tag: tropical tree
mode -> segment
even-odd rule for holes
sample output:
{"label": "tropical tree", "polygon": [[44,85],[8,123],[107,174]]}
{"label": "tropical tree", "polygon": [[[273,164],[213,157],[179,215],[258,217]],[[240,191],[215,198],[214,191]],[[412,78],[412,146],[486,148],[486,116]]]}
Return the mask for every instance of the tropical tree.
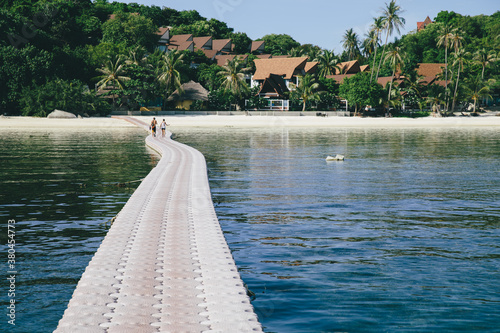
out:
{"label": "tropical tree", "polygon": [[135,47],[129,51],[129,53],[125,62],[128,64],[133,64],[139,66],[146,66],[147,62],[146,51],[142,46],[137,46]]}
{"label": "tropical tree", "polygon": [[[130,80],[129,76],[125,76],[124,63],[122,56],[118,56],[114,60],[113,57],[109,57],[107,63],[106,61],[102,68],[97,68],[96,70],[103,74],[93,78],[99,80],[97,83],[98,90],[102,91],[106,87],[111,87],[116,88],[112,90],[124,90],[123,85],[124,81]],[[115,96],[114,91],[112,91],[113,106],[115,106]]]}
{"label": "tropical tree", "polygon": [[339,70],[340,72],[340,61],[338,57],[336,57],[333,51],[326,50],[322,50],[324,51],[319,55],[317,59],[316,59],[319,63],[318,68],[319,66],[319,76],[335,75]]}
{"label": "tropical tree", "polygon": [[391,36],[395,30],[399,35],[401,29],[405,23],[405,19],[400,16],[403,12],[403,11],[399,5],[397,5],[395,0],[391,0],[389,4],[386,3],[386,7],[383,11],[381,18],[382,17],[384,24],[384,29],[387,32],[381,59],[378,66],[377,73],[375,80],[377,80],[379,75],[380,69],[384,56],[389,36]]}
{"label": "tropical tree", "polygon": [[343,41],[342,39],[344,50],[348,53],[349,57],[349,61],[357,54],[359,54],[359,41],[357,33],[354,32],[352,28],[347,30],[343,37]]}
{"label": "tropical tree", "polygon": [[394,49],[388,52],[385,58],[385,62],[389,61],[390,64],[392,68],[392,74],[388,95],[388,99],[390,102],[391,96],[391,92],[393,84],[393,82],[396,70],[401,66],[403,62],[401,49],[399,47],[395,47]]}
{"label": "tropical tree", "polygon": [[181,74],[179,71],[179,67],[182,65],[183,61],[184,54],[176,50],[174,51],[170,51],[162,56],[159,66],[157,74],[157,79],[164,87],[165,98],[165,102],[170,94],[177,90],[182,94]]}
{"label": "tropical tree", "polygon": [[381,95],[379,101],[380,105],[381,105],[386,109],[390,109],[391,107],[395,109],[400,108],[402,104],[401,91],[398,86],[394,86],[394,87],[390,84],[389,84],[384,87]]}
{"label": "tropical tree", "polygon": [[303,54],[303,49],[302,49],[299,47],[295,47],[291,49],[286,53],[291,57],[301,57],[305,54]]}
{"label": "tropical tree", "polygon": [[313,99],[317,96],[319,85],[311,74],[307,74],[299,79],[299,85],[291,84],[292,88],[292,95],[296,96],[302,100],[303,106],[302,111],[305,111],[307,102],[312,99]]}
{"label": "tropical tree", "polygon": [[451,27],[447,24],[442,24],[441,28],[440,26],[439,34],[437,38],[437,47],[444,47],[445,51],[445,89],[447,89],[448,77],[448,50],[450,47],[450,41],[453,36]]}
{"label": "tropical tree", "polygon": [[374,18],[374,21],[371,27],[371,31],[375,34],[376,38],[374,54],[373,63],[371,73],[371,81],[373,78],[373,74],[375,69],[375,65],[377,54],[378,47],[379,45],[380,35],[384,28],[384,21],[383,17],[376,17],[378,18]]}
{"label": "tropical tree", "polygon": [[232,60],[228,60],[225,65],[222,66],[222,70],[217,74],[220,75],[225,79],[222,83],[222,87],[226,94],[231,94],[235,101],[240,101],[243,99],[244,95],[248,94],[250,90],[245,80],[245,74],[243,74],[251,69],[249,68],[243,68],[244,63],[243,60],[238,57],[234,57]]}
{"label": "tropical tree", "polygon": [[469,53],[465,51],[466,50],[462,48],[457,50],[454,54],[454,60],[453,65],[458,67],[457,68],[457,78],[455,83],[455,87],[452,105],[452,112],[454,112],[457,96],[458,87],[460,78],[460,74],[464,67],[464,63]]}
{"label": "tropical tree", "polygon": [[375,52],[376,44],[378,44],[378,38],[375,32],[376,31],[370,30],[365,35],[366,38],[363,40],[362,45],[363,52],[365,57],[369,57]]}
{"label": "tropical tree", "polygon": [[358,108],[367,105],[374,107],[380,105],[380,99],[383,94],[383,89],[380,84],[371,81],[369,73],[365,72],[361,72],[351,77],[346,77],[340,85],[338,95],[342,98],[348,100],[349,105],[354,105],[356,114],[358,112]]}
{"label": "tropical tree", "polygon": [[475,63],[480,65],[481,67],[482,65],[482,70],[481,79],[484,80],[484,76],[485,68],[493,63],[498,60],[494,51],[489,51],[489,52],[484,48],[477,50],[475,54],[474,55],[474,59]]}
{"label": "tropical tree", "polygon": [[405,75],[403,78],[403,82],[402,86],[404,87],[403,90],[405,93],[404,98],[405,104],[413,106],[417,105],[421,106],[422,97],[422,93],[425,87],[424,81],[424,77],[417,75],[413,76],[409,75]]}
{"label": "tropical tree", "polygon": [[[490,90],[489,86],[483,80],[483,79],[478,76],[477,77],[469,79],[465,88],[467,97],[473,101],[473,113],[476,113],[476,105],[479,99],[484,98],[492,98],[490,94],[489,95]],[[489,83],[493,83],[493,80],[489,80],[488,84]]]}

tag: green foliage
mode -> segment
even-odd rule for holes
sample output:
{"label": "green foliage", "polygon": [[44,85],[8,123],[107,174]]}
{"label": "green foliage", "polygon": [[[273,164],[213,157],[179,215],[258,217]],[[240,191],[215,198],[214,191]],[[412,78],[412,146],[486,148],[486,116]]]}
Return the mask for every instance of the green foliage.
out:
{"label": "green foliage", "polygon": [[250,95],[248,99],[248,103],[245,108],[249,110],[256,109],[258,110],[263,108],[268,104],[268,100],[259,96],[260,87],[258,86],[251,88]]}
{"label": "green foliage", "polygon": [[265,53],[276,55],[285,55],[289,53],[292,49],[300,46],[300,43],[296,42],[292,37],[286,34],[271,34],[265,36],[260,39],[265,41]]}
{"label": "green foliage", "polygon": [[140,64],[130,63],[125,66],[124,70],[131,79],[123,82],[123,89],[120,93],[126,96],[126,103],[130,110],[139,110],[141,105],[146,105],[148,101],[155,99],[155,97],[161,95],[161,92],[158,85],[153,71],[147,66],[142,65]]}
{"label": "green foliage", "polygon": [[223,68],[215,64],[207,65],[209,64],[201,64],[198,68],[197,72],[198,74],[197,82],[201,83],[205,87],[210,91],[217,89],[221,86],[223,81],[222,76],[217,73],[222,72]]}
{"label": "green foliage", "polygon": [[371,82],[370,73],[364,72],[363,73],[359,73],[349,78],[345,78],[339,88],[339,94],[342,99],[347,99],[350,105],[355,105],[356,112],[360,106],[361,107],[368,105],[375,107],[380,106],[380,100],[383,96],[383,90],[379,83]]}
{"label": "green foliage", "polygon": [[297,101],[297,100],[301,100],[303,105],[302,111],[305,111],[308,105],[308,102],[312,100],[317,100],[318,94],[318,88],[321,86],[317,83],[315,78],[312,75],[308,74],[299,79],[299,85],[293,85],[290,94],[290,99]]}
{"label": "green foliage", "polygon": [[215,39],[219,39],[230,38],[233,31],[233,29],[228,27],[226,23],[213,19],[207,21],[203,18],[188,24],[181,24],[172,28],[171,33],[172,35],[183,34],[193,34],[194,37],[212,36]]}
{"label": "green foliage", "polygon": [[209,100],[207,104],[209,104],[207,106],[208,110],[215,111],[220,111],[229,110],[230,106],[232,103],[232,96],[228,94],[226,94],[224,89],[221,88],[210,91],[208,96]]}
{"label": "green foliage", "polygon": [[237,54],[245,54],[249,52],[250,52],[249,46],[251,45],[252,41],[247,35],[246,33],[236,32],[238,33],[231,33],[228,37],[232,39],[232,42],[234,46],[234,52]]}
{"label": "green foliage", "polygon": [[324,91],[331,94],[336,95],[338,95],[339,91],[339,84],[333,79],[329,79],[324,77],[320,77],[318,80],[319,85],[320,83],[319,89],[320,91]]}
{"label": "green foliage", "polygon": [[53,55],[46,51],[38,49],[31,45],[29,45],[21,49],[17,49],[12,46],[6,46],[0,47],[0,113],[6,113],[16,115],[20,114],[18,103],[22,95],[22,89],[32,83],[41,84],[46,81],[47,78],[51,78],[56,66],[53,59]]}
{"label": "green foliage", "polygon": [[157,37],[155,34],[159,28],[154,25],[151,19],[138,15],[126,13],[118,12],[114,19],[106,21],[102,26],[103,34],[102,42],[104,42],[116,44],[123,43],[128,46],[141,46],[152,51],[156,43]]}
{"label": "green foliage", "polygon": [[109,104],[100,98],[86,86],[78,80],[68,81],[57,79],[39,85],[35,84],[24,89],[20,101],[22,115],[44,117],[55,109],[59,109],[76,114],[82,114],[86,113],[90,115],[100,114],[103,115],[109,113],[110,109]]}

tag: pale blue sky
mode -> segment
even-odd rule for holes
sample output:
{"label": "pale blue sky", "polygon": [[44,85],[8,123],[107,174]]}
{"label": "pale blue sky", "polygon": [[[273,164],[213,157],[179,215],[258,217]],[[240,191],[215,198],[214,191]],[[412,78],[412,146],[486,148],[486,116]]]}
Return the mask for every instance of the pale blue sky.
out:
{"label": "pale blue sky", "polygon": [[[203,16],[207,18],[214,18],[225,22],[237,32],[245,32],[251,39],[257,39],[271,33],[282,34],[288,34],[302,44],[310,43],[328,49],[334,49],[335,53],[340,53],[342,49],[341,43],[342,37],[347,29],[353,28],[358,34],[362,40],[372,22],[374,17],[380,16],[382,7],[391,0],[349,0],[345,1],[323,0],[183,0],[137,0],[135,1],[122,1],[173,8],[177,10],[188,10],[195,9]],[[500,9],[500,2],[496,0],[401,0],[397,1],[404,11],[402,15],[407,21],[402,33],[406,33],[416,29],[417,21],[422,21],[428,16],[433,20],[441,10],[454,11],[463,15],[473,16],[482,14],[491,15]]]}

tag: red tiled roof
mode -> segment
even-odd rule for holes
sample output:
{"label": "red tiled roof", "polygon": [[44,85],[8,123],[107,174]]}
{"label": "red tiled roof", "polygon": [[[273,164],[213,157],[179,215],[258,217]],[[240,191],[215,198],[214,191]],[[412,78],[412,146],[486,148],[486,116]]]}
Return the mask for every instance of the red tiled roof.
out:
{"label": "red tiled roof", "polygon": [[212,48],[211,42],[212,38],[211,36],[206,36],[204,37],[194,37],[193,39],[194,45],[195,43],[195,48],[199,49],[203,49],[205,46],[207,50]]}
{"label": "red tiled roof", "polygon": [[166,32],[170,30],[170,27],[160,27],[157,32],[156,34],[160,36],[163,36]]}
{"label": "red tiled roof", "polygon": [[181,35],[172,35],[170,39],[171,43],[179,44],[183,42],[189,41],[193,41],[193,35],[191,34],[185,34]]}
{"label": "red tiled roof", "polygon": [[168,45],[168,49],[173,50],[177,50],[182,51],[187,50],[194,51],[194,42],[192,41],[185,41],[178,43],[174,42],[173,43],[171,39],[171,43]]}
{"label": "red tiled roof", "polygon": [[281,76],[273,74],[269,74],[271,75],[263,81],[258,94],[264,94],[269,97],[273,97],[286,98],[285,93],[289,91],[284,80]]}
{"label": "red tiled roof", "polygon": [[304,69],[306,74],[314,74],[316,72],[319,62],[307,62]]}
{"label": "red tiled roof", "polygon": [[425,20],[422,22],[417,22],[417,31],[419,31],[423,29],[428,25],[434,22],[428,17],[430,16],[427,16]]}
{"label": "red tiled roof", "polygon": [[259,59],[269,59],[273,56],[269,54],[259,54],[261,55],[257,55],[255,56]]}
{"label": "red tiled roof", "polygon": [[201,50],[205,55],[208,59],[212,60],[215,59],[216,55],[217,55],[217,51],[215,50],[211,50],[201,49]]}
{"label": "red tiled roof", "polygon": [[343,62],[339,64],[340,70],[336,69],[336,75],[338,75],[342,73],[345,74],[354,74],[360,72],[361,70],[358,60],[352,60],[354,61]]}
{"label": "red tiled roof", "polygon": [[435,77],[443,72],[445,65],[444,63],[419,63],[417,69],[417,74],[426,77]]}
{"label": "red tiled roof", "polygon": [[258,51],[260,48],[263,52],[264,51],[264,47],[265,41],[252,41],[251,45],[250,46],[250,52]]}
{"label": "red tiled roof", "polygon": [[284,79],[291,79],[300,70],[304,70],[307,62],[308,57],[299,57],[295,58],[282,58],[260,59],[255,59],[254,62],[256,67],[256,71],[253,77],[254,80],[264,80],[273,74],[284,76]]}
{"label": "red tiled roof", "polygon": [[218,66],[222,66],[226,65],[227,61],[233,60],[235,57],[239,57],[240,59],[245,60],[248,58],[248,55],[244,54],[246,55],[216,55],[215,57]]}
{"label": "red tiled roof", "polygon": [[337,83],[341,84],[346,77],[349,78],[355,75],[356,74],[337,74],[335,75],[326,75],[325,77],[329,79],[334,79]]}
{"label": "red tiled roof", "polygon": [[368,65],[362,65],[364,66],[360,66],[360,71],[363,72],[370,70],[370,66]]}
{"label": "red tiled roof", "polygon": [[214,50],[221,51],[224,49],[230,49],[231,39],[220,39],[218,40],[213,40],[212,45],[212,49]]}

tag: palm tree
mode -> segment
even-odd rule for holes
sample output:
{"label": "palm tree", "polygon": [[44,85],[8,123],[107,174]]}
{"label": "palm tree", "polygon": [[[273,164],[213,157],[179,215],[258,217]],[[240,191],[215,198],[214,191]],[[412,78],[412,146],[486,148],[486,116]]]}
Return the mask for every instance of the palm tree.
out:
{"label": "palm tree", "polygon": [[[408,75],[403,76],[403,82],[405,94],[405,102],[409,97],[412,106],[418,104],[421,110],[422,98],[422,91],[425,87],[424,80],[424,76],[418,75],[414,76]],[[411,100],[412,98],[416,98],[416,100]]]}
{"label": "palm tree", "polygon": [[317,90],[319,87],[319,83],[316,83],[314,77],[308,74],[301,78],[298,85],[291,83],[292,89],[292,93],[297,95],[303,102],[303,107],[302,111],[305,111],[307,101],[314,98],[317,94]]}
{"label": "palm tree", "polygon": [[[94,78],[95,79],[99,80],[96,85],[98,88],[98,90],[101,90],[108,86],[111,86],[123,90],[123,82],[131,79],[125,75],[124,64],[122,56],[115,57],[117,58],[108,57],[108,61],[106,61],[102,68],[95,69],[99,72],[103,74]],[[115,94],[112,94],[113,106],[115,106]]]}
{"label": "palm tree", "polygon": [[402,57],[402,52],[400,48],[399,47],[395,47],[394,49],[388,52],[385,58],[385,62],[389,61],[392,68],[393,69],[392,74],[388,96],[388,100],[390,101],[392,87],[395,74],[396,71],[398,67],[400,67],[403,62]]}
{"label": "palm tree", "polygon": [[250,68],[243,68],[243,60],[238,57],[234,57],[232,60],[228,60],[225,65],[222,66],[223,70],[217,73],[225,78],[222,84],[225,93],[230,93],[237,100],[241,100],[244,94],[248,94],[250,90],[245,80],[245,76],[244,72],[250,71]]}
{"label": "palm tree", "polygon": [[374,18],[374,22],[371,27],[371,31],[375,33],[376,38],[376,42],[374,46],[375,46],[373,63],[371,73],[371,80],[369,81],[372,81],[374,72],[377,53],[378,47],[379,46],[380,34],[383,30],[384,26],[384,21],[383,17],[377,17],[379,18]]}
{"label": "palm tree", "polygon": [[340,60],[335,55],[333,51],[326,50],[322,50],[324,51],[319,55],[317,59],[316,59],[319,63],[318,68],[319,66],[319,75],[321,76],[334,75],[338,72],[340,72]]}
{"label": "palm tree", "polygon": [[484,48],[477,50],[474,56],[474,59],[476,63],[482,66],[482,72],[481,79],[484,80],[484,76],[485,68],[489,65],[493,63],[498,60],[494,51],[489,51],[489,52]]}
{"label": "palm tree", "polygon": [[468,81],[466,87],[466,93],[468,97],[474,101],[473,108],[473,113],[477,112],[476,111],[476,107],[477,101],[481,98],[492,98],[489,93],[491,89],[487,86],[481,77],[481,80],[478,76],[469,80]]}
{"label": "palm tree", "polygon": [[134,64],[138,66],[140,66],[147,63],[146,50],[141,46],[136,46],[135,48],[129,51],[129,56],[128,54],[127,59],[125,62],[128,64]]}
{"label": "palm tree", "polygon": [[385,42],[384,47],[377,71],[376,80],[377,80],[379,75],[380,69],[385,52],[389,36],[395,31],[400,35],[400,29],[405,25],[405,19],[399,16],[403,12],[400,6],[396,4],[396,0],[391,0],[390,4],[386,4],[386,8],[383,11],[382,17],[384,24],[384,28],[387,32],[386,38]]}
{"label": "palm tree", "polygon": [[304,50],[302,48],[298,47],[294,47],[288,51],[288,55],[291,57],[300,57],[304,56]]}
{"label": "palm tree", "polygon": [[377,43],[378,45],[378,39],[375,32],[371,30],[370,31],[364,35],[367,37],[363,40],[362,45],[364,56],[367,58],[374,53],[376,46]]}
{"label": "palm tree", "polygon": [[393,89],[391,85],[386,85],[383,90],[384,90],[379,100],[380,105],[387,109],[391,108],[396,108],[401,106],[401,96],[399,88],[396,85]]}
{"label": "palm tree", "polygon": [[445,99],[446,97],[444,93],[439,93],[435,95],[427,97],[427,101],[428,103],[432,104],[432,109],[434,114],[437,114],[439,110],[439,106],[441,105],[445,105]]}
{"label": "palm tree", "polygon": [[439,47],[443,46],[445,49],[445,89],[447,89],[448,77],[448,50],[450,46],[450,41],[452,37],[453,36],[451,27],[447,24],[443,24],[440,29],[439,31],[439,35],[437,39],[437,47]]}
{"label": "palm tree", "polygon": [[183,92],[181,82],[181,76],[178,68],[183,62],[184,54],[176,50],[173,50],[163,55],[160,62],[160,67],[158,70],[157,80],[164,85],[166,98],[167,98],[171,93],[177,89],[181,95]]}
{"label": "palm tree", "polygon": [[469,54],[468,52],[465,52],[465,49],[461,48],[454,53],[454,60],[453,65],[458,67],[457,72],[458,70],[457,76],[452,104],[452,112],[454,112],[456,102],[458,86],[460,78],[460,73],[461,69],[463,72],[464,63],[466,59],[466,56],[470,55]]}
{"label": "palm tree", "polygon": [[358,36],[355,32],[354,33],[352,28],[347,30],[343,38],[343,46],[345,50],[349,55],[349,61],[352,60],[352,59],[355,54],[359,54],[359,43]]}

